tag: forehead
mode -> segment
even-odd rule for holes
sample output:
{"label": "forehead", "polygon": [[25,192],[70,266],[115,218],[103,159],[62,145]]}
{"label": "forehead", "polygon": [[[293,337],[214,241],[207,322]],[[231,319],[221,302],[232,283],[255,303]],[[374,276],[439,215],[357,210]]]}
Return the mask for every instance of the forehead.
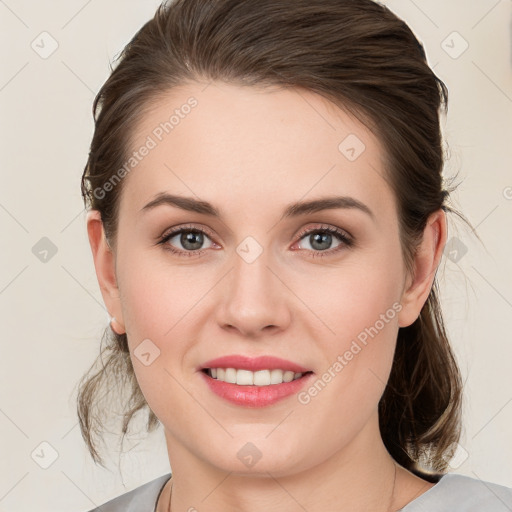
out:
{"label": "forehead", "polygon": [[301,89],[268,88],[243,86],[214,81],[210,83],[191,83],[172,89],[152,103],[132,132],[129,151],[130,162],[126,166],[121,203],[121,209],[139,210],[158,193],[168,192],[197,197],[218,204],[231,204],[234,209],[242,207],[256,214],[264,201],[266,206],[286,204],[306,196],[312,197],[335,192],[354,195],[367,202],[377,203],[393,201],[384,170],[384,151],[378,139],[361,122],[320,95]]}

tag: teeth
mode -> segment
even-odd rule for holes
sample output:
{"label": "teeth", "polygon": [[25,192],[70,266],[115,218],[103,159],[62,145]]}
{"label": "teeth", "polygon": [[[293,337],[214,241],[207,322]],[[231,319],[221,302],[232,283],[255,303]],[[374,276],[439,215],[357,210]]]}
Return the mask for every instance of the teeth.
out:
{"label": "teeth", "polygon": [[242,369],[226,368],[211,368],[207,370],[209,376],[218,380],[239,385],[248,385],[265,386],[290,382],[302,377],[303,373],[295,373],[292,371],[284,371],[280,369],[262,370],[254,372]]}

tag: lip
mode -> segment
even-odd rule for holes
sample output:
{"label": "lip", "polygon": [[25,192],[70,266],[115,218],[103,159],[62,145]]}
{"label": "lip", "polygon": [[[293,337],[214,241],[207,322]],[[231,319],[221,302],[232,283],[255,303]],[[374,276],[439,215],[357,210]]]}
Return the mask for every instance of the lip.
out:
{"label": "lip", "polygon": [[305,373],[312,370],[303,367],[291,361],[271,356],[262,356],[254,358],[241,355],[228,355],[207,361],[202,366],[198,368],[199,371],[208,368],[231,368],[249,370],[253,372],[268,369],[281,369],[285,371],[292,371],[295,373]]}
{"label": "lip", "polygon": [[265,386],[245,385],[239,385],[220,381],[209,376],[203,371],[198,372],[209,387],[212,392],[227,401],[235,405],[253,408],[259,408],[271,405],[292,395],[296,394],[314,378],[314,373],[308,373],[300,378],[290,382]]}

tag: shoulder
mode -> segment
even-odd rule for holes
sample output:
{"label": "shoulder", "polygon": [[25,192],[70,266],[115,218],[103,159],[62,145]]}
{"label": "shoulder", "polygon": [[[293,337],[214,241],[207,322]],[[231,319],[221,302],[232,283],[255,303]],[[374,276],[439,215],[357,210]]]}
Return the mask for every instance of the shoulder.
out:
{"label": "shoulder", "polygon": [[155,506],[159,495],[166,482],[171,478],[171,472],[142,485],[105,503],[100,506],[87,512],[154,512]]}
{"label": "shoulder", "polygon": [[400,510],[406,512],[477,512],[510,512],[512,508],[512,489],[504,486],[463,475],[450,473],[443,475],[436,485]]}

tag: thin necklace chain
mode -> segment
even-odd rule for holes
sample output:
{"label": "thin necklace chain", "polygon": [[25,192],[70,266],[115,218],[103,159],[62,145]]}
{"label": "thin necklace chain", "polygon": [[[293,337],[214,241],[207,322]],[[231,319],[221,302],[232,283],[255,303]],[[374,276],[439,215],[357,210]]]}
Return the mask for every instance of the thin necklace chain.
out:
{"label": "thin necklace chain", "polygon": [[[396,479],[397,469],[397,465],[394,461],[394,472],[393,487],[391,496],[389,504],[387,508],[387,512],[393,512],[391,509],[391,504],[392,506],[395,492]],[[171,506],[172,490],[173,486],[172,477],[171,478],[171,484],[169,498],[169,502],[168,511],[166,512],[172,512],[171,510]]]}
{"label": "thin necklace chain", "polygon": [[391,509],[391,507],[393,503],[395,491],[396,480],[397,470],[397,466],[396,462],[393,461],[394,468],[394,472],[393,487],[391,496],[390,501],[388,507],[388,512],[393,512]]}

